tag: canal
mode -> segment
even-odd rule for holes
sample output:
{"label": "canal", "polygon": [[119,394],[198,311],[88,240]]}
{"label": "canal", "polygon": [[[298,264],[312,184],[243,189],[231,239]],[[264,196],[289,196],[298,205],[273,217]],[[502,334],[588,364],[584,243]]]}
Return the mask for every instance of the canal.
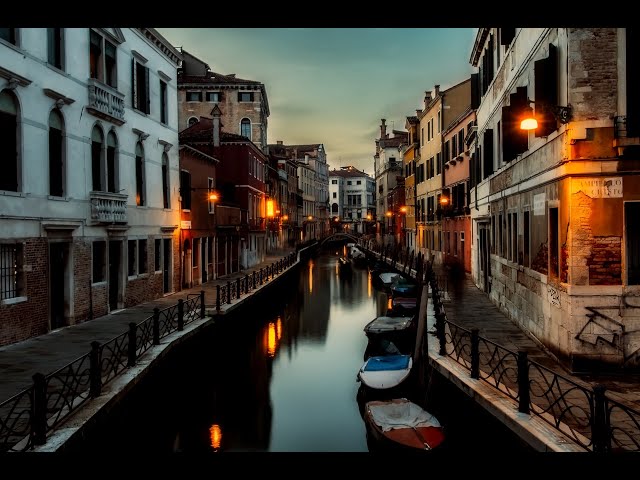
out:
{"label": "canal", "polygon": [[[180,347],[140,382],[102,425],[88,429],[84,439],[72,447],[73,451],[115,450],[156,452],[368,452],[366,431],[357,402],[358,383],[356,377],[367,343],[363,328],[373,318],[386,312],[387,295],[375,289],[367,269],[354,268],[352,275],[339,275],[337,258],[344,253],[343,247],[335,247],[300,265],[298,273],[290,275],[259,307],[243,308],[241,313],[224,319]],[[427,405],[447,429],[447,449],[502,452],[526,450],[518,438],[445,380],[434,373],[428,382]]]}

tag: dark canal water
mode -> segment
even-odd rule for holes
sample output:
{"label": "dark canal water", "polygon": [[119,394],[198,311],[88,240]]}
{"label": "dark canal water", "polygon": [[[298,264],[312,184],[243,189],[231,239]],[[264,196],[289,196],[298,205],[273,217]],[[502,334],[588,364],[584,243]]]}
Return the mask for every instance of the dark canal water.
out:
{"label": "dark canal water", "polygon": [[[73,449],[81,451],[109,450],[146,451],[157,453],[186,452],[368,452],[366,430],[356,400],[359,384],[356,379],[367,343],[363,328],[373,318],[386,312],[387,298],[385,293],[374,289],[367,269],[355,269],[351,277],[339,276],[336,259],[344,252],[341,248],[320,254],[299,267],[299,275],[293,275],[261,304],[214,326],[181,346],[135,388],[127,399],[115,408],[108,421],[88,431],[86,438]],[[447,449],[508,452],[525,450],[518,439],[448,382],[435,374],[429,383],[428,407],[447,429]]]}

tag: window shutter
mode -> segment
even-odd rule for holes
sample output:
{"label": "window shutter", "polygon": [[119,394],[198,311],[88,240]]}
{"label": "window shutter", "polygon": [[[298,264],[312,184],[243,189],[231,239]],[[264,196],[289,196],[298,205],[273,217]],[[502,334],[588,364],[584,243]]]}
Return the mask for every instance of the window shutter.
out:
{"label": "window shutter", "polygon": [[558,104],[558,79],[557,48],[551,44],[549,46],[549,57],[534,62],[534,72],[535,78],[534,87],[535,103],[533,104],[535,112],[539,125],[534,133],[536,137],[540,137],[547,136],[557,129],[557,122],[550,108],[545,108],[546,106],[553,107]]}
{"label": "window shutter", "polygon": [[146,104],[144,106],[145,110],[145,113],[149,114],[150,112],[150,89],[149,68],[144,67],[145,75],[145,96],[144,96]]}
{"label": "window shutter", "polygon": [[515,28],[501,28],[500,37],[500,43],[503,45],[507,46],[511,43],[515,36]]}
{"label": "window shutter", "polygon": [[637,87],[640,77],[640,67],[637,60],[640,53],[640,38],[637,28],[626,28],[626,85],[631,86],[636,86],[627,89],[626,114],[627,137],[634,137],[640,136],[640,93]]}
{"label": "window shutter", "polygon": [[527,99],[527,87],[517,87],[516,92],[510,96],[510,100],[512,116],[511,128],[515,152],[514,156],[522,153],[528,150],[528,131],[520,129],[520,116],[523,108],[528,106]]}
{"label": "window shutter", "polygon": [[494,169],[494,160],[493,129],[487,129],[484,133],[483,141],[484,153],[484,168],[483,179],[487,178],[493,173]]}
{"label": "window shutter", "polygon": [[132,107],[136,108],[138,107],[137,96],[136,77],[137,79],[136,72],[136,63],[135,59],[132,59],[132,74],[131,78],[132,78],[131,82],[132,86]]}

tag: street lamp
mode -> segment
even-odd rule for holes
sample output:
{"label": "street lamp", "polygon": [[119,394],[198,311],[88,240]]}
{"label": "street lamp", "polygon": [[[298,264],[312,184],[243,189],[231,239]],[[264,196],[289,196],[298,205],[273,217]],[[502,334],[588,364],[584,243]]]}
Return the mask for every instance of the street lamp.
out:
{"label": "street lamp", "polygon": [[[538,109],[544,112],[549,112],[559,121],[564,124],[568,123],[571,117],[571,105],[565,106],[549,105],[538,101]],[[535,118],[533,110],[529,105],[525,109],[525,115],[519,127],[524,130],[533,130],[538,128],[538,120]],[[527,104],[536,103],[536,102],[527,98]]]}

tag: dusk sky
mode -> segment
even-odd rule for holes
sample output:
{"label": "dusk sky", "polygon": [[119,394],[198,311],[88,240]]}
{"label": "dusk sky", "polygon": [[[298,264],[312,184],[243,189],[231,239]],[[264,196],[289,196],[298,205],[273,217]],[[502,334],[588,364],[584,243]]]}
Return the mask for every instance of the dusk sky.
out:
{"label": "dusk sky", "polygon": [[425,90],[431,91],[437,83],[443,90],[466,79],[472,71],[469,59],[475,36],[476,28],[461,28],[231,28],[162,28],[156,29],[174,46],[181,47],[207,63],[214,72],[225,74],[235,73],[239,78],[260,81],[265,84],[270,110],[268,121],[268,143],[281,140],[286,144],[322,143],[325,147],[330,168],[352,165],[373,175],[373,157],[381,118],[386,118],[389,134],[393,128],[404,131],[406,117],[422,107]]}

